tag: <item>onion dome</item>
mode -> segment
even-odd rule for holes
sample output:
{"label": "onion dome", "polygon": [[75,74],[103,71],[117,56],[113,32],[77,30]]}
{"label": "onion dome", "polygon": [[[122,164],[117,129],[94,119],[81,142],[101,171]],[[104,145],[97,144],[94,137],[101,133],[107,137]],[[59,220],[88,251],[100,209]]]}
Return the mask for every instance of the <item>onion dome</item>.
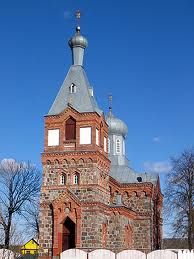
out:
{"label": "onion dome", "polygon": [[106,119],[106,121],[109,127],[109,134],[122,135],[124,137],[125,137],[128,131],[128,129],[125,123],[121,120],[117,118],[113,115],[111,110],[110,110]]}
{"label": "onion dome", "polygon": [[69,46],[72,48],[76,47],[80,47],[84,49],[88,46],[88,42],[86,38],[80,34],[80,26],[77,26],[76,28],[76,32],[74,36],[69,40]]}

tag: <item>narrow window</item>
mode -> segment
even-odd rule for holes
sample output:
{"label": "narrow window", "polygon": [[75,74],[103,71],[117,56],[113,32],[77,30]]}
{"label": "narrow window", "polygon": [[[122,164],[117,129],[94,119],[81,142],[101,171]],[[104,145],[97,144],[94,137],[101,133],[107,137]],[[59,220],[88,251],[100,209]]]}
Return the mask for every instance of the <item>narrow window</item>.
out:
{"label": "narrow window", "polygon": [[70,87],[70,93],[76,93],[76,85],[72,83]]}
{"label": "narrow window", "polygon": [[107,139],[108,138],[104,137],[104,151],[107,152]]}
{"label": "narrow window", "polygon": [[66,183],[66,176],[63,172],[63,174],[61,174],[60,183],[61,185],[65,185]]}
{"label": "narrow window", "polygon": [[79,184],[79,174],[77,173],[74,175],[73,182],[76,186],[77,185]]}
{"label": "narrow window", "polygon": [[100,146],[99,145],[99,131],[96,127],[96,145]]}
{"label": "narrow window", "polygon": [[71,117],[66,121],[65,128],[65,140],[75,140],[76,138],[76,121],[72,118]]}
{"label": "narrow window", "polygon": [[116,142],[116,153],[119,154],[121,153],[121,144],[120,139],[117,139]]}
{"label": "narrow window", "polygon": [[46,166],[49,168],[51,164],[51,161],[49,160],[46,161]]}
{"label": "narrow window", "polygon": [[108,137],[108,153],[110,153],[110,139]]}

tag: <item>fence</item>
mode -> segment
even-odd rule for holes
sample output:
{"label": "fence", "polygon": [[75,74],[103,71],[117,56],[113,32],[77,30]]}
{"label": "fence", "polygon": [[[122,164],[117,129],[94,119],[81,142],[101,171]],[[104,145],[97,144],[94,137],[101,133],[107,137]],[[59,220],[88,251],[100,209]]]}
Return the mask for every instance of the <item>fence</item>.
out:
{"label": "fence", "polygon": [[[178,250],[174,251],[166,250],[157,250],[152,252],[148,254],[143,254],[145,253],[135,250],[125,250],[121,252],[116,254],[109,250],[103,249],[101,249],[95,250],[89,253],[86,252],[78,249],[70,249],[61,253],[60,258],[61,259],[194,259],[194,250],[190,251],[186,250]],[[14,253],[12,251],[5,249],[0,249],[0,259],[14,259],[15,257]],[[25,259],[37,259],[37,254],[36,256],[28,255],[24,255],[26,256],[17,257],[16,255],[16,258]]]}
{"label": "fence", "polygon": [[15,254],[11,251],[7,249],[0,249],[0,259],[16,259],[14,258],[19,259],[38,259],[38,255],[33,255],[29,254],[23,255]]}
{"label": "fence", "polygon": [[182,250],[173,251],[165,250],[157,250],[152,252],[148,254],[135,250],[125,250],[121,252],[116,254],[109,250],[103,249],[94,250],[94,251],[88,253],[78,249],[70,249],[61,253],[60,258],[61,259],[194,259],[194,251]]}
{"label": "fence", "polygon": [[29,254],[25,254],[25,255],[16,256],[16,259],[38,259],[38,254],[34,255]]}

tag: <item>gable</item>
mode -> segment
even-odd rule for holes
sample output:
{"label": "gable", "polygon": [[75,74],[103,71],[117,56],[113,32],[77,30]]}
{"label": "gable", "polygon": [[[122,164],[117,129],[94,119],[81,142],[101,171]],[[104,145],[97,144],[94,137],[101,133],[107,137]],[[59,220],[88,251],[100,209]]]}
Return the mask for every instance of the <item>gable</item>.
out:
{"label": "gable", "polygon": [[[86,74],[82,66],[71,66],[67,75],[51,108],[49,111],[48,115],[56,115],[61,113],[66,108],[70,105],[76,110],[79,112],[96,112],[101,115],[102,111],[99,109],[94,96],[91,94],[90,87]],[[75,87],[75,91],[72,92],[71,89],[72,83]]]}
{"label": "gable", "polygon": [[23,245],[21,249],[24,250],[22,249],[31,250],[35,250],[39,248],[39,246],[37,242],[33,239],[29,240],[25,245]]}

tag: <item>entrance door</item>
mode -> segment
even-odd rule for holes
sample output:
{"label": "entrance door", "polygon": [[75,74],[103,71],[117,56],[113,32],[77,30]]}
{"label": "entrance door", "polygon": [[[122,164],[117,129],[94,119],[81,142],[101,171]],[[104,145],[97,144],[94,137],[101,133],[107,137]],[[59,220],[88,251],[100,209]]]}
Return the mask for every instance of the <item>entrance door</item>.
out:
{"label": "entrance door", "polygon": [[63,251],[68,249],[75,248],[75,223],[68,217],[67,217],[63,225],[63,230],[62,243],[62,247]]}

